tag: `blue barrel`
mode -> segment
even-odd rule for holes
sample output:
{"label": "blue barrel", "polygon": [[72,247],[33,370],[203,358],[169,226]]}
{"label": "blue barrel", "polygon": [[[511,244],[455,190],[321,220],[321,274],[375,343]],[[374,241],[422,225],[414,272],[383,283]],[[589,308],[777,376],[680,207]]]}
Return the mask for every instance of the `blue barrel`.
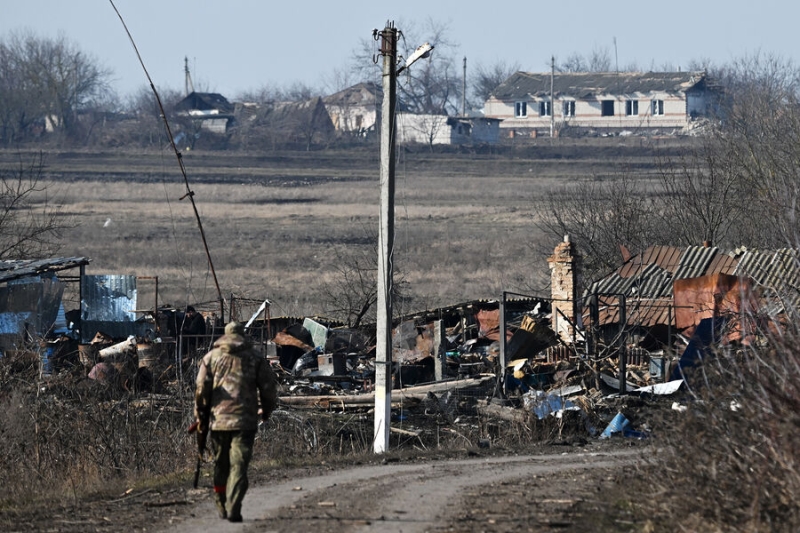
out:
{"label": "blue barrel", "polygon": [[53,358],[55,354],[56,350],[56,345],[46,344],[40,351],[40,372],[43,377],[47,376],[51,376],[53,372]]}

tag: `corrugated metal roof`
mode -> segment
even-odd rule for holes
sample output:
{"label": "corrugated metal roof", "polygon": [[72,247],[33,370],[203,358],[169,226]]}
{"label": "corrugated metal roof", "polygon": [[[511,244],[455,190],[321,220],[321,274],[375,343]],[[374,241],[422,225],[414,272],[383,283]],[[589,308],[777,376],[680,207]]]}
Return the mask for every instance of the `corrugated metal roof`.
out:
{"label": "corrugated metal roof", "polygon": [[[634,298],[626,300],[626,323],[649,327],[661,324],[666,324],[673,320],[675,315],[674,306],[671,299],[643,299]],[[615,297],[605,297],[599,302],[598,321],[600,325],[617,324],[620,319],[619,299]],[[583,311],[583,323],[587,325],[591,322],[588,309]]]}
{"label": "corrugated metal roof", "polygon": [[[719,273],[751,277],[762,290],[762,311],[774,314],[782,312],[787,308],[800,309],[800,251],[786,248],[775,251],[753,251],[740,249],[735,252],[724,252],[715,247],[690,246],[684,249],[667,246],[654,246],[631,258],[614,272],[592,284],[586,294],[623,294],[630,298],[659,300],[672,298],[674,280],[689,279]],[[618,318],[618,313],[613,306],[601,314],[601,323],[614,323]],[[666,318],[666,313],[647,311],[639,317],[647,323]]]}
{"label": "corrugated metal roof", "polygon": [[674,272],[673,279],[682,279],[695,278],[704,275],[713,258],[718,253],[718,248],[714,247],[690,246],[682,254],[679,266]]}
{"label": "corrugated metal roof", "polygon": [[0,261],[0,283],[22,278],[37,276],[49,272],[55,272],[75,268],[89,264],[90,259],[83,257],[68,257],[64,258],[33,259],[29,260],[12,260]]}
{"label": "corrugated metal roof", "polygon": [[738,263],[738,259],[730,253],[721,252],[716,254],[706,269],[706,275],[715,274],[719,274],[717,273],[732,275]]}
{"label": "corrugated metal roof", "polygon": [[[585,98],[591,96],[616,94],[614,95],[660,93],[678,94],[702,86],[705,82],[705,74],[701,72],[652,72],[642,73],[590,72],[588,73],[557,73],[552,77],[553,91],[557,97]],[[493,91],[491,95],[500,100],[506,100],[520,98],[549,96],[551,84],[551,73],[516,72]]]}
{"label": "corrugated metal roof", "polygon": [[752,278],[762,290],[762,296],[771,301],[764,306],[770,308],[770,312],[780,312],[787,307],[797,309],[800,304],[800,269],[798,251],[791,249],[780,249],[776,251],[747,251],[742,255],[734,272],[735,275],[746,275]]}

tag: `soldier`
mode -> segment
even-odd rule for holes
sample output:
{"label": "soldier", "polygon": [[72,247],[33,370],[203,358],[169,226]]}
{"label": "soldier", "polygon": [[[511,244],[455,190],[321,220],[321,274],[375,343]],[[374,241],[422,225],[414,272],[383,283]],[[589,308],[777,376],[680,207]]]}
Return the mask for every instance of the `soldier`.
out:
{"label": "soldier", "polygon": [[181,331],[182,336],[185,336],[182,347],[183,355],[190,355],[195,358],[194,353],[200,345],[204,344],[201,338],[206,332],[206,326],[204,317],[192,306],[188,306],[185,313],[182,324]]}
{"label": "soldier", "polygon": [[241,323],[231,322],[225,326],[225,334],[214,343],[213,349],[204,356],[201,362],[196,383],[195,413],[200,431],[207,432],[210,428],[215,460],[214,475],[214,489],[216,503],[220,518],[226,518],[231,522],[242,522],[241,505],[248,486],[247,470],[259,421],[259,400],[261,407],[261,419],[266,421],[277,405],[277,379],[268,362],[244,337],[244,328]]}

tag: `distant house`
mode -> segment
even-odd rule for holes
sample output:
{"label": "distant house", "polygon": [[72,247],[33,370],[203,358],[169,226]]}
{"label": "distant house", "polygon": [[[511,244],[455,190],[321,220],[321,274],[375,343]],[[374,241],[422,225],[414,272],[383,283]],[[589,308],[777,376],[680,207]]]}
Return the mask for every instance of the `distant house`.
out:
{"label": "distant house", "polygon": [[380,107],[382,103],[382,89],[378,84],[371,82],[363,82],[323,98],[323,102],[336,131],[345,133],[362,134],[377,128]]}
{"label": "distant house", "polygon": [[507,131],[518,131],[531,134],[548,133],[553,122],[557,130],[566,127],[600,131],[653,129],[664,130],[687,130],[695,118],[708,115],[715,103],[716,93],[703,72],[659,72],[637,73],[622,72],[576,73],[539,73],[517,72],[496,88],[485,104],[484,115],[501,120],[500,129]]}
{"label": "distant house", "polygon": [[234,117],[234,106],[223,95],[216,93],[206,93],[192,92],[174,106],[174,111],[180,115],[187,116],[194,122],[198,123],[200,128],[211,132],[225,134]]}
{"label": "distant house", "polygon": [[298,102],[283,102],[277,103],[263,111],[259,119],[272,133],[284,142],[298,142],[303,143],[308,147],[314,142],[326,137],[334,132],[334,126],[321,98],[317,97],[309,100]]}
{"label": "distant house", "polygon": [[398,113],[396,125],[397,131],[397,142],[401,144],[407,143],[438,144],[494,144],[498,141],[500,120],[488,117],[452,117],[445,115]]}

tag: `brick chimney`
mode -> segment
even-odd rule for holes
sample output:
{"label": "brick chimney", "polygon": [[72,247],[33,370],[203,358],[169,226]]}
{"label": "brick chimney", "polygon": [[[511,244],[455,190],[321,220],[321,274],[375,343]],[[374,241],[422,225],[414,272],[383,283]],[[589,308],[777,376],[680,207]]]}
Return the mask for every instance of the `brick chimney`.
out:
{"label": "brick chimney", "polygon": [[551,325],[554,330],[564,342],[571,344],[574,336],[574,324],[578,323],[579,308],[577,291],[579,290],[579,282],[581,271],[581,256],[576,252],[574,244],[570,242],[569,236],[566,234],[563,241],[556,246],[553,255],[547,259],[551,270],[551,284],[552,312]]}

